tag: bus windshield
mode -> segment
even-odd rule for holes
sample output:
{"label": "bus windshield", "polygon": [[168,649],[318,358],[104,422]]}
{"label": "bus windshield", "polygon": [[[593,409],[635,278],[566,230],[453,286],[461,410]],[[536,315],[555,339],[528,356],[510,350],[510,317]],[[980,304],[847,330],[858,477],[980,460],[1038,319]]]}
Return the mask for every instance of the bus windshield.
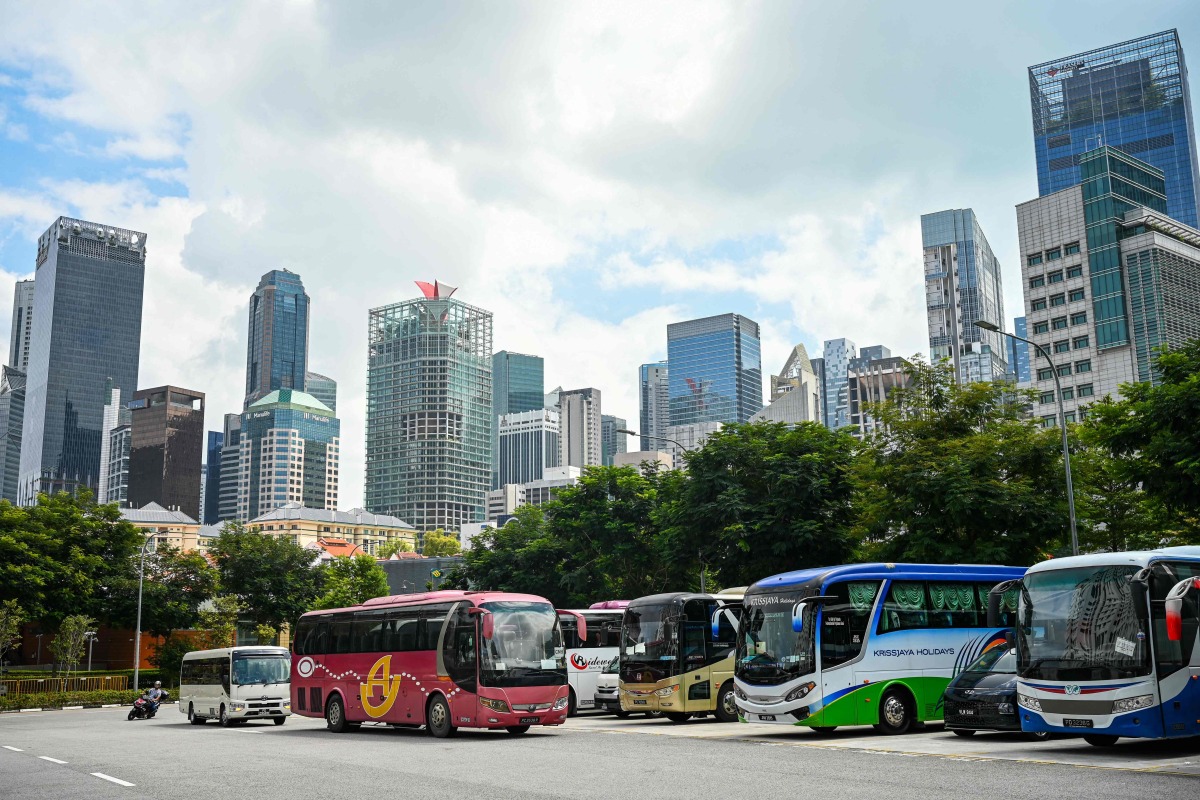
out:
{"label": "bus windshield", "polygon": [[676,632],[680,609],[676,604],[642,605],[627,608],[623,618],[620,657],[622,679],[628,682],[653,683],[675,674],[675,662],[678,651]]}
{"label": "bus windshield", "polygon": [[805,608],[802,633],[793,632],[792,609],[801,598],[800,593],[773,593],[768,595],[748,595],[745,600],[735,667],[736,677],[749,684],[775,685],[815,671],[815,610],[811,604]]}
{"label": "bus windshield", "polygon": [[492,601],[480,605],[493,614],[494,632],[492,638],[484,643],[480,666],[481,685],[495,687],[546,686],[563,685],[567,683],[565,652],[555,610],[548,604],[523,601]]}
{"label": "bus windshield", "polygon": [[233,685],[243,685],[285,683],[290,683],[290,659],[288,655],[240,654],[235,652],[233,656],[232,681]]}
{"label": "bus windshield", "polygon": [[1145,609],[1139,607],[1129,579],[1139,569],[1131,565],[1102,565],[1031,573],[1025,577],[1021,601],[1019,634],[1019,674],[1026,679],[1073,681],[1125,679],[1151,674],[1151,666]]}

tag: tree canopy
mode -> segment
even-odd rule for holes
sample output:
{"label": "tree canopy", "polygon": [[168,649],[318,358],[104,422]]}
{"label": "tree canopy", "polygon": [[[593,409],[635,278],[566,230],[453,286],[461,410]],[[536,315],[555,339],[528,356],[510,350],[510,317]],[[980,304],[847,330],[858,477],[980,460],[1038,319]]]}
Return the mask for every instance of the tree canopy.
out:
{"label": "tree canopy", "polygon": [[342,608],[360,604],[369,599],[389,595],[387,575],[372,556],[360,554],[352,557],[337,557],[320,567],[323,592],[313,605],[314,609]]}
{"label": "tree canopy", "polygon": [[311,607],[320,590],[320,574],[314,567],[314,553],[289,539],[248,531],[241,525],[229,522],[208,550],[216,563],[221,592],[236,598],[245,618],[257,624],[277,628],[291,623]]}

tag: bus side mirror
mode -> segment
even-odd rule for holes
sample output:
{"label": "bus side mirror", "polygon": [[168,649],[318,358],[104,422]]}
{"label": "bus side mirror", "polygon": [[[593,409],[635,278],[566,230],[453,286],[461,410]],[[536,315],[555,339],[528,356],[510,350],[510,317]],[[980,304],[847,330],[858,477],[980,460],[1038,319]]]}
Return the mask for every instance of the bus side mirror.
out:
{"label": "bus side mirror", "polygon": [[806,608],[806,603],[802,601],[795,604],[792,611],[792,628],[795,633],[799,633],[803,632],[804,626],[803,619]]}
{"label": "bus side mirror", "polygon": [[583,615],[575,611],[567,610],[556,610],[556,613],[561,615],[564,614],[574,617],[577,625],[577,635],[581,641],[587,641],[588,637],[587,623]]}
{"label": "bus side mirror", "polygon": [[474,608],[468,610],[469,614],[479,617],[481,621],[480,632],[481,637],[485,640],[491,640],[494,635],[494,617],[490,612],[482,609]]}
{"label": "bus side mirror", "polygon": [[988,595],[987,623],[988,627],[1004,627],[1001,608],[1004,594],[1019,584],[1019,580],[1009,580],[996,585],[991,590]]}
{"label": "bus side mirror", "polygon": [[1174,586],[1168,595],[1165,604],[1167,636],[1170,641],[1179,642],[1182,638],[1182,619],[1183,603],[1188,593],[1192,589],[1200,590],[1200,578],[1189,578],[1181,581]]}

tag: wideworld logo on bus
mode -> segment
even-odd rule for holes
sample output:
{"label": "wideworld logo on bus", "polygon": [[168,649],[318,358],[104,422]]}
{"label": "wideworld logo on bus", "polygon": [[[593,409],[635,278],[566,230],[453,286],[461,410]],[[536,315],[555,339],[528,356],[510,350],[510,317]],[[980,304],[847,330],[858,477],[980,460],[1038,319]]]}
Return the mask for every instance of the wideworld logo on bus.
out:
{"label": "wideworld logo on bus", "polygon": [[612,656],[596,656],[589,659],[580,653],[572,653],[569,658],[570,665],[580,671],[596,670],[601,669],[606,666],[608,662],[612,660]]}

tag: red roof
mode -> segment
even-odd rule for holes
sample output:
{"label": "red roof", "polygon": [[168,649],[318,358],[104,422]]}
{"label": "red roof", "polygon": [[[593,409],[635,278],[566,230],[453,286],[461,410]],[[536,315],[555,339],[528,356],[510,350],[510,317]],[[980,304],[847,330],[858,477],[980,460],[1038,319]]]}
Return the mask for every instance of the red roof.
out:
{"label": "red roof", "polygon": [[364,553],[361,547],[339,538],[318,538],[317,543],[323,551],[334,557],[350,557]]}

